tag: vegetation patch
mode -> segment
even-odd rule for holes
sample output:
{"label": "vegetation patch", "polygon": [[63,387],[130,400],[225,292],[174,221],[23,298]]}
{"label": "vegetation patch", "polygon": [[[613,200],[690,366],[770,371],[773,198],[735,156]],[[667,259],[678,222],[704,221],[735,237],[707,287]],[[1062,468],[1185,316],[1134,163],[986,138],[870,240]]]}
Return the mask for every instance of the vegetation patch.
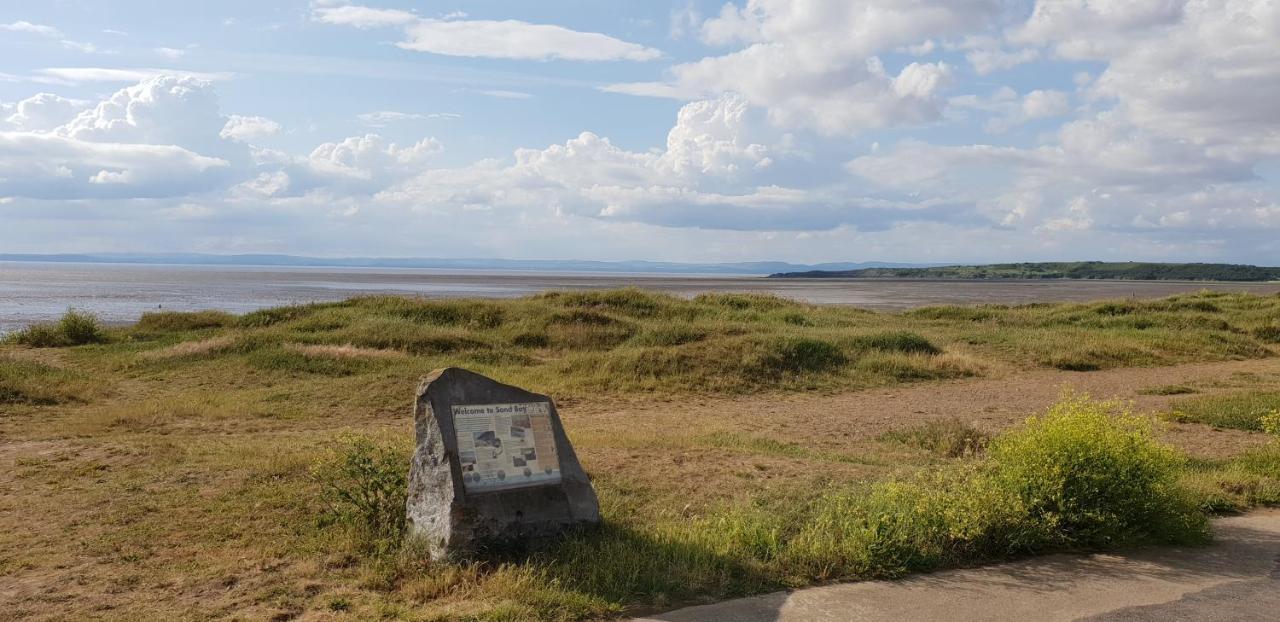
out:
{"label": "vegetation patch", "polygon": [[100,343],[106,340],[106,336],[100,323],[94,315],[74,310],[68,310],[57,323],[32,325],[7,337],[7,342],[38,348],[51,348]]}
{"label": "vegetation patch", "polygon": [[1175,421],[1200,423],[1217,427],[1256,431],[1263,431],[1262,418],[1280,407],[1280,392],[1260,391],[1241,391],[1224,394],[1177,400],[1171,407],[1173,412],[1168,416]]}
{"label": "vegetation patch", "polygon": [[888,332],[854,336],[848,339],[847,343],[852,347],[857,349],[931,355],[939,354],[943,351],[924,337],[916,333],[907,331]]}
{"label": "vegetation patch", "polygon": [[888,442],[895,442],[920,448],[944,457],[951,458],[974,456],[983,452],[990,440],[991,435],[957,418],[937,419],[911,428],[890,431],[881,435],[880,440]]}
{"label": "vegetation patch", "polygon": [[80,375],[70,371],[33,361],[23,360],[0,355],[0,404],[54,405],[72,401],[85,401],[94,390],[94,386]]}
{"label": "vegetation patch", "polygon": [[207,310],[192,312],[154,312],[144,313],[135,325],[136,330],[140,331],[165,332],[173,332],[190,331],[215,328],[227,328],[237,324],[238,318],[232,314],[220,311]]}

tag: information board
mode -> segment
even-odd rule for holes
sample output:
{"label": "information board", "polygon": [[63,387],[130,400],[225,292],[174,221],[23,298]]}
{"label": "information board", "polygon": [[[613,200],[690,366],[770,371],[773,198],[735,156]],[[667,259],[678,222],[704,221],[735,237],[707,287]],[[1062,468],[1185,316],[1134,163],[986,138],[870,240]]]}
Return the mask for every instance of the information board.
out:
{"label": "information board", "polygon": [[452,410],[464,486],[468,492],[482,492],[558,483],[561,479],[558,455],[549,415],[550,407],[546,402],[507,404],[453,405]]}

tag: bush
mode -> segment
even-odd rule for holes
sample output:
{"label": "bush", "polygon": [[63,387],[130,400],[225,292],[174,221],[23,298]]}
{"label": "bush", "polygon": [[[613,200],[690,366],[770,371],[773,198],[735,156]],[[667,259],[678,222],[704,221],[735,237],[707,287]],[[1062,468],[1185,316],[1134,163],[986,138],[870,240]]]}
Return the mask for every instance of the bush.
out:
{"label": "bush", "polygon": [[106,340],[97,317],[88,313],[69,309],[56,324],[41,324],[33,325],[10,336],[7,341],[38,348],[61,347],[98,343]]}
{"label": "bush", "polygon": [[1280,409],[1276,409],[1269,414],[1262,416],[1260,421],[1263,431],[1269,434],[1280,436]]}
{"label": "bush", "polygon": [[365,552],[380,554],[393,552],[399,548],[406,524],[407,477],[409,462],[406,451],[400,446],[378,441],[368,436],[344,435],[334,443],[327,458],[312,467],[312,475],[322,488],[322,499],[325,509],[321,517],[321,527],[335,526],[346,528]]}
{"label": "bush", "polygon": [[1148,541],[1187,542],[1204,537],[1207,521],[1177,484],[1182,460],[1174,450],[1155,441],[1151,420],[1134,415],[1117,402],[1092,402],[1084,397],[1068,396],[1043,416],[1029,419],[1024,427],[999,436],[988,449],[1000,483],[1024,502],[1030,519],[1039,523],[1057,547],[1108,547]]}

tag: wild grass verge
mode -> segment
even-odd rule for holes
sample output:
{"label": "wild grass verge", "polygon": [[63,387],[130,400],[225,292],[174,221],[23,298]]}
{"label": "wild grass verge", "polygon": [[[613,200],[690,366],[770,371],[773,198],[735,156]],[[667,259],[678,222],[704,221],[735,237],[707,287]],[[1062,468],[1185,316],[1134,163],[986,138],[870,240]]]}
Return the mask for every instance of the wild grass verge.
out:
{"label": "wild grass verge", "polygon": [[[473,612],[473,619],[573,620],[604,616],[835,580],[875,578],[1059,550],[1096,550],[1152,543],[1192,543],[1207,538],[1207,519],[1202,506],[1180,480],[1185,459],[1155,440],[1151,419],[1130,414],[1122,404],[1069,397],[1048,412],[992,439],[987,453],[949,452],[970,456],[918,474],[877,483],[842,485],[836,492],[767,498],[725,507],[694,519],[658,518],[627,501],[626,495],[599,480],[606,521],[602,526],[517,550],[493,552],[470,564],[423,564],[420,551],[394,548],[403,525],[403,470],[407,463],[407,447],[375,444],[368,439],[349,439],[329,463],[328,498],[341,500],[345,537],[356,536],[366,564],[378,568],[384,588],[427,606],[448,608],[451,597],[464,593],[489,604]],[[950,438],[957,425],[904,438]],[[786,455],[796,449],[781,445],[773,449]]]}

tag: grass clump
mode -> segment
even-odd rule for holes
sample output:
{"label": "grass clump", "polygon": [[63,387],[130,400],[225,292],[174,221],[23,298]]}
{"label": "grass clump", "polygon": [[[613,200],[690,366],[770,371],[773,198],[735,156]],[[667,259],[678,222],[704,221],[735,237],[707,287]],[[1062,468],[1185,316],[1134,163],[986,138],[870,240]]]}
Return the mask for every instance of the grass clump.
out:
{"label": "grass clump", "polygon": [[96,316],[72,309],[67,311],[56,324],[38,324],[30,326],[9,336],[5,341],[36,348],[45,348],[64,347],[105,342],[106,336]]}
{"label": "grass clump", "polygon": [[1263,417],[1280,408],[1280,392],[1268,391],[1242,391],[1219,395],[1213,395],[1179,400],[1172,405],[1173,412],[1168,416],[1175,421],[1200,423],[1221,428],[1229,428],[1253,431],[1263,431]]}
{"label": "grass clump", "polygon": [[943,457],[954,458],[977,455],[983,452],[992,436],[957,418],[930,421],[908,429],[890,431],[881,435],[880,440],[899,443],[920,448]]}

